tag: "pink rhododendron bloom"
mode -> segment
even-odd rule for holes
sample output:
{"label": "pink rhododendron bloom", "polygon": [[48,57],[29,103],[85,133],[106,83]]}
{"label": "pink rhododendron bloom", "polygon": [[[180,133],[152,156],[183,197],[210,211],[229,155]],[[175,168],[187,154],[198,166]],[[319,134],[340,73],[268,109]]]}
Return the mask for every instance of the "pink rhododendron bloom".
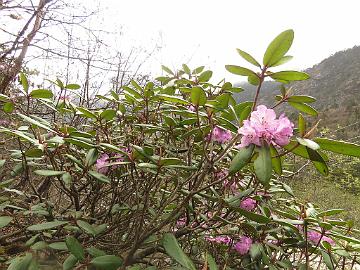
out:
{"label": "pink rhododendron bloom", "polygon": [[176,222],[176,227],[179,228],[184,227],[186,225],[187,219],[186,217],[181,217],[183,218],[179,218]]}
{"label": "pink rhododendron bloom", "polygon": [[214,128],[208,136],[207,138],[212,140],[213,141],[221,143],[225,143],[231,140],[232,139],[232,135],[231,132],[220,127],[216,126]]}
{"label": "pink rhododendron bloom", "polygon": [[245,209],[243,210],[251,211],[255,209],[256,208],[256,204],[257,204],[256,200],[255,200],[251,198],[245,198],[247,199],[243,199],[240,204],[240,208]]}
{"label": "pink rhododendron bloom", "polygon": [[96,169],[99,173],[106,174],[108,170],[108,167],[106,166],[109,162],[109,156],[106,154],[102,154],[99,159],[98,158],[95,165]]}
{"label": "pink rhododendron bloom", "polygon": [[223,184],[225,186],[223,187],[229,190],[233,193],[238,193],[239,188],[240,188],[238,184],[239,183],[234,182],[236,181],[231,181],[225,180]]}
{"label": "pink rhododendron bloom", "polygon": [[196,107],[192,105],[189,105],[188,108],[190,111],[195,112],[196,111]]}
{"label": "pink rhododendron bloom", "polygon": [[240,255],[244,255],[248,253],[252,244],[253,243],[251,238],[244,236],[243,235],[240,239],[233,247]]}
{"label": "pink rhododendron bloom", "polygon": [[320,241],[325,241],[329,243],[331,245],[335,245],[335,241],[330,238],[326,236],[319,232],[315,231],[308,231],[307,233],[307,237],[309,241],[316,245],[318,245]]}
{"label": "pink rhododendron bloom", "polygon": [[232,239],[228,236],[218,236],[216,237],[208,236],[204,238],[206,239],[205,240],[209,242],[213,242],[218,244],[222,244],[229,245],[232,241]]}
{"label": "pink rhododendron bloom", "polygon": [[239,147],[245,147],[252,143],[261,147],[261,141],[263,140],[269,144],[273,144],[283,146],[288,144],[293,133],[293,129],[294,125],[286,116],[282,115],[276,120],[276,115],[274,110],[270,109],[263,105],[259,105],[256,110],[252,112],[249,120],[244,120],[244,125],[238,130],[239,134],[243,135]]}

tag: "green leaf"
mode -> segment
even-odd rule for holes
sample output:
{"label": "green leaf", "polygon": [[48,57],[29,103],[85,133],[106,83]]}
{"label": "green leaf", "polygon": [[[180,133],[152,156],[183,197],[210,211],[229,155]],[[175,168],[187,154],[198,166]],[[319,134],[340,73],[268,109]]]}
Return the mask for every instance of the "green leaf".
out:
{"label": "green leaf", "polygon": [[283,71],[279,72],[273,73],[270,75],[271,78],[275,80],[288,81],[296,81],[307,80],[310,76],[307,74],[303,72],[293,71]]}
{"label": "green leaf", "polygon": [[86,156],[85,162],[85,166],[88,167],[92,166],[97,160],[99,155],[98,150],[95,148],[93,148],[89,150]]}
{"label": "green leaf", "polygon": [[76,108],[80,113],[81,111],[82,115],[88,118],[97,119],[97,116],[93,113],[87,109],[82,107],[78,107]]}
{"label": "green leaf", "polygon": [[20,75],[20,81],[25,92],[28,93],[29,85],[28,80],[25,74],[21,72]]}
{"label": "green leaf", "polygon": [[329,171],[326,163],[323,159],[319,153],[312,149],[308,147],[306,147],[309,157],[316,169],[322,174],[326,176],[329,174]]}
{"label": "green leaf", "polygon": [[0,216],[0,228],[2,228],[6,226],[11,222],[13,218],[9,216]]}
{"label": "green leaf", "polygon": [[261,257],[262,252],[263,248],[261,244],[259,243],[255,243],[253,244],[252,244],[250,249],[249,252],[250,255],[253,260],[257,260],[260,256]]}
{"label": "green leaf", "polygon": [[79,220],[76,222],[79,227],[84,231],[89,234],[95,236],[96,234],[96,232],[92,225],[88,223],[87,222],[82,220]]}
{"label": "green leaf", "polygon": [[66,224],[69,222],[65,221],[57,221],[58,220],[54,221],[48,222],[32,225],[27,228],[27,230],[32,231],[39,231],[52,229]]}
{"label": "green leaf", "polygon": [[68,84],[64,87],[67,89],[72,90],[77,90],[81,88],[81,86],[77,84]]}
{"label": "green leaf", "polygon": [[192,71],[192,74],[198,74],[202,72],[204,68],[204,66],[199,66],[201,67],[198,67]]}
{"label": "green leaf", "polygon": [[106,120],[111,121],[116,115],[116,110],[110,109],[106,109],[108,110],[104,110],[100,115],[101,118]]}
{"label": "green leaf", "polygon": [[247,61],[252,64],[256,66],[261,67],[261,66],[256,60],[256,59],[249,54],[244,51],[240,50],[241,49],[236,49],[240,56]]}
{"label": "green leaf", "polygon": [[73,255],[80,261],[84,260],[85,256],[83,247],[82,246],[77,239],[72,236],[68,236],[65,241],[66,243],[66,245],[71,254]]}
{"label": "green leaf", "polygon": [[311,103],[316,101],[317,100],[313,97],[304,95],[293,95],[295,96],[291,96],[286,99],[291,102],[306,103]]}
{"label": "green leaf", "polygon": [[334,267],[334,263],[333,263],[331,258],[329,254],[326,252],[322,250],[321,249],[321,252],[325,265],[329,268],[327,269],[332,270],[336,269]]}
{"label": "green leaf", "polygon": [[314,108],[307,104],[303,103],[292,102],[288,102],[291,106],[300,111],[308,114],[313,116],[317,116],[318,114],[316,110]]}
{"label": "green leaf", "polygon": [[299,134],[300,136],[304,136],[306,131],[306,123],[304,118],[301,113],[299,113],[298,120],[298,124]]}
{"label": "green leaf", "polygon": [[[291,150],[292,153],[296,155],[300,156],[307,159],[311,159],[310,158],[308,154],[307,150],[305,146],[301,145],[295,141],[292,140],[288,145],[287,145],[283,147],[287,150]],[[323,160],[327,161],[328,159],[326,155],[322,153],[319,153],[322,159],[318,160],[315,159],[315,161],[319,161]],[[298,145],[295,149],[294,147],[298,144]],[[317,158],[313,156],[312,158]]]}
{"label": "green leaf", "polygon": [[3,107],[3,111],[6,113],[11,113],[13,112],[15,107],[13,102],[7,102],[5,103],[4,103]]}
{"label": "green leaf", "polygon": [[234,65],[226,65],[225,67],[227,71],[229,71],[231,73],[242,76],[255,76],[257,77],[256,73],[249,69],[242,67]]}
{"label": "green leaf", "polygon": [[355,144],[341,141],[338,141],[330,139],[324,138],[318,138],[314,139],[314,141],[319,144],[322,150],[325,150],[341,154],[346,155],[357,157],[360,157],[360,145]]}
{"label": "green leaf", "polygon": [[34,173],[42,176],[57,176],[61,175],[65,173],[64,171],[60,171],[46,170],[38,170],[34,171]]}
{"label": "green leaf", "polygon": [[163,65],[161,67],[163,68],[161,69],[165,71],[165,72],[174,76],[174,75],[173,71],[169,68]]}
{"label": "green leaf", "polygon": [[195,87],[191,89],[191,101],[194,105],[198,106],[202,106],[206,104],[207,99],[205,91],[200,87]]}
{"label": "green leaf", "polygon": [[283,56],[279,61],[272,65],[272,67],[275,67],[286,63],[293,59],[293,56]]}
{"label": "green leaf", "polygon": [[206,71],[205,71],[199,75],[198,80],[200,82],[208,82],[212,76],[213,72],[209,70],[208,70]]}
{"label": "green leaf", "polygon": [[271,222],[271,219],[263,215],[258,214],[253,212],[247,211],[237,206],[238,207],[233,207],[234,211],[238,212],[239,213],[244,216],[250,220],[254,221],[261,224],[265,224]]}
{"label": "green leaf", "polygon": [[287,53],[291,46],[294,38],[294,34],[293,30],[290,29],[285,31],[281,33],[271,42],[266,50],[265,55],[264,53],[263,63],[265,66],[270,67],[278,63],[284,56]]}
{"label": "green leaf", "polygon": [[119,268],[122,264],[122,259],[116,256],[112,255],[103,255],[105,256],[100,256],[93,259],[90,263],[100,270],[115,270]]}
{"label": "green leaf", "polygon": [[248,81],[251,85],[255,85],[256,86],[260,84],[260,79],[257,75],[253,74],[254,75],[249,75],[248,77]]}
{"label": "green leaf", "polygon": [[162,244],[167,254],[187,269],[193,270],[197,270],[196,269],[194,264],[190,259],[184,252],[180,246],[175,236],[171,233],[167,233],[163,235]]}
{"label": "green leaf", "polygon": [[8,270],[29,270],[29,267],[32,261],[32,254],[30,253],[26,253],[26,255],[21,257],[17,257],[11,261],[11,263],[7,269]]}
{"label": "green leaf", "polygon": [[49,99],[53,98],[53,94],[50,90],[44,89],[39,89],[31,91],[30,96],[33,98],[42,98]]}
{"label": "green leaf", "polygon": [[158,95],[156,96],[166,101],[168,101],[172,103],[177,103],[187,105],[189,104],[189,102],[179,97],[163,94]]}
{"label": "green leaf", "polygon": [[25,121],[37,126],[47,130],[51,132],[55,132],[54,133],[56,132],[50,128],[51,127],[45,125],[41,123],[36,120],[33,119],[28,116],[24,115],[20,113],[17,113],[17,115],[19,115],[24,121],[25,119]]}
{"label": "green leaf", "polygon": [[63,264],[63,270],[69,270],[73,269],[76,264],[77,264],[78,260],[74,255],[70,254],[65,260]]}
{"label": "green leaf", "polygon": [[183,71],[188,74],[190,75],[191,73],[191,71],[189,67],[185,64],[183,64],[182,67],[183,67]]}
{"label": "green leaf", "polygon": [[305,138],[296,138],[297,140],[300,144],[310,148],[310,149],[314,150],[318,150],[320,147],[317,143],[309,139]]}
{"label": "green leaf", "polygon": [[343,210],[345,209],[333,209],[329,210],[323,211],[317,214],[316,217],[326,217],[339,214],[345,211]]}
{"label": "green leaf", "polygon": [[88,171],[88,174],[95,178],[95,179],[100,181],[101,182],[106,183],[110,183],[110,179],[106,176],[100,173],[93,171]]}
{"label": "green leaf", "polygon": [[207,254],[207,263],[209,267],[209,270],[218,270],[218,269],[215,259],[209,254]]}
{"label": "green leaf", "polygon": [[265,186],[269,186],[268,185],[272,175],[272,163],[269,145],[265,144],[260,148],[259,149],[259,155],[255,161],[254,160],[254,165],[255,173],[260,182]]}
{"label": "green leaf", "polygon": [[57,250],[61,250],[66,251],[68,250],[68,248],[65,242],[55,242],[48,245],[48,246],[53,249]]}
{"label": "green leaf", "polygon": [[30,148],[32,149],[28,149],[25,153],[25,156],[30,157],[35,157],[37,158],[42,157],[43,153],[43,151],[41,149],[37,148]]}
{"label": "green leaf", "polygon": [[272,167],[273,167],[275,172],[280,176],[282,173],[282,167],[281,158],[277,155],[279,155],[277,150],[276,149],[273,145],[270,145],[270,152],[272,159]]}
{"label": "green leaf", "polygon": [[231,175],[237,172],[245,166],[250,160],[254,149],[254,145],[252,144],[246,147],[240,148],[239,152],[237,153],[233,159],[230,164],[229,173]]}
{"label": "green leaf", "polygon": [[107,254],[103,251],[94,247],[89,247],[91,248],[87,248],[86,251],[93,257],[98,257],[106,255]]}

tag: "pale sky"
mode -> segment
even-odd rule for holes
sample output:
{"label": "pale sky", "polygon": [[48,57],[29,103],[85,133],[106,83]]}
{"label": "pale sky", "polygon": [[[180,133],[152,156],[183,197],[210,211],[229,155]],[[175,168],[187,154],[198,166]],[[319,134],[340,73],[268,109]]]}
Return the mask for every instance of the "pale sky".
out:
{"label": "pale sky", "polygon": [[152,62],[150,68],[155,76],[162,72],[159,65],[163,64],[173,68],[181,67],[181,63],[187,63],[191,69],[202,64],[216,72],[218,78],[225,77],[233,79],[224,69],[224,64],[232,64],[248,66],[237,54],[235,49],[239,48],[251,54],[261,61],[264,51],[271,40],[278,34],[287,29],[294,29],[295,33],[294,43],[288,54],[293,55],[294,59],[283,67],[287,69],[302,69],[310,67],[336,52],[360,44],[360,0],[345,0],[341,1],[329,0],[304,0],[298,1],[286,0],[258,1],[226,0],[219,1],[211,0],[184,0],[180,1],[160,0],[102,0],[100,6],[104,18],[98,18],[108,30],[122,29],[124,33],[121,44],[115,46],[124,46],[124,42],[131,44],[139,44],[144,47],[151,46],[156,42],[163,47]]}

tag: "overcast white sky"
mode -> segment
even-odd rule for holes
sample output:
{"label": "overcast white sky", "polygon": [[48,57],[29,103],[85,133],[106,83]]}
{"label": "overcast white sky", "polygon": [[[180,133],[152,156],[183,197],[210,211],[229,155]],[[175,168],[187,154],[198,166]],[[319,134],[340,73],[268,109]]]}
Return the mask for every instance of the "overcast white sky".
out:
{"label": "overcast white sky", "polygon": [[240,48],[250,53],[261,61],[264,52],[269,42],[278,34],[284,30],[291,28],[296,32],[293,46],[288,53],[295,58],[283,68],[301,69],[312,66],[337,51],[352,47],[360,44],[360,0],[300,0],[275,0],[269,1],[259,0],[255,1],[229,0],[216,1],[212,0],[182,0],[178,1],[162,0],[102,0],[100,6],[104,17],[99,19],[108,30],[123,29],[124,35],[122,39],[131,44],[140,44],[145,47],[151,46],[156,42],[162,46],[162,50],[153,61],[151,66],[153,74],[159,74],[161,64],[174,68],[180,67],[182,63],[187,63],[191,68],[201,65],[205,65],[215,71],[218,77],[229,77],[224,68],[225,64],[247,65],[237,54],[234,48]]}

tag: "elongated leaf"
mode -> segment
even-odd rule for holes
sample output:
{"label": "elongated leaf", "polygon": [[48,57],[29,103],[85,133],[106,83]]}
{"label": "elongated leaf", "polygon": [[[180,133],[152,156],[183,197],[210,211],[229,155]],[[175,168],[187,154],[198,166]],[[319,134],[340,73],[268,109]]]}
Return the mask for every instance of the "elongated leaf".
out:
{"label": "elongated leaf", "polygon": [[237,172],[245,166],[250,160],[254,149],[254,145],[252,144],[246,147],[240,148],[239,152],[237,153],[233,159],[230,164],[229,173],[231,175]]}
{"label": "elongated leaf", "polygon": [[12,113],[14,111],[15,107],[13,102],[8,102],[4,103],[4,104],[2,108],[5,113]]}
{"label": "elongated leaf", "polygon": [[320,145],[321,149],[341,154],[346,155],[358,157],[360,157],[360,145],[355,144],[342,141],[338,141],[330,139],[324,138],[317,138],[313,140]]}
{"label": "elongated leaf", "polygon": [[303,103],[292,102],[288,102],[291,106],[299,110],[300,111],[313,116],[317,116],[318,114],[316,110],[314,108],[307,104]]}
{"label": "elongated leaf", "polygon": [[264,186],[268,186],[270,180],[272,175],[272,162],[271,158],[270,149],[268,145],[263,145],[259,150],[259,155],[255,161],[254,160],[254,165],[255,173],[259,180]]}
{"label": "elongated leaf", "polygon": [[9,216],[0,216],[0,228],[2,228],[6,226],[11,222],[13,218]]}
{"label": "elongated leaf", "polygon": [[[311,159],[310,158],[307,151],[305,146],[301,145],[294,141],[292,141],[287,145],[283,147],[287,150],[292,150],[290,151],[296,155],[300,156],[307,159]],[[319,153],[322,159],[317,160],[315,159],[315,161],[319,161],[323,160],[327,161],[328,159],[328,157],[323,153]],[[298,145],[295,149],[294,147],[298,144]],[[312,158],[313,158],[317,158],[313,156]]]}
{"label": "elongated leaf", "polygon": [[90,263],[98,269],[101,270],[115,270],[119,268],[122,264],[122,259],[116,256],[112,255],[106,255],[102,256],[99,256],[93,259]]}
{"label": "elongated leaf", "polygon": [[106,109],[108,110],[104,110],[100,115],[101,118],[106,120],[111,121],[116,115],[116,111],[112,109]]}
{"label": "elongated leaf", "polygon": [[306,131],[306,123],[304,118],[301,113],[299,113],[298,120],[298,124],[299,134],[300,136],[304,136],[304,135]]}
{"label": "elongated leaf", "polygon": [[106,176],[100,173],[93,171],[88,171],[88,174],[95,178],[97,180],[104,183],[110,183],[110,179]]}
{"label": "elongated leaf", "polygon": [[289,56],[290,55],[286,56],[283,56],[279,61],[272,65],[272,67],[278,66],[286,63],[293,59],[293,56]]}
{"label": "elongated leaf", "polygon": [[98,150],[95,148],[93,148],[89,150],[86,156],[85,162],[85,166],[89,167],[93,165],[97,160],[99,155]]}
{"label": "elongated leaf", "polygon": [[78,220],[76,223],[77,223],[77,225],[87,233],[94,236],[95,234],[96,236],[96,232],[92,225],[87,222],[82,220]]}
{"label": "elongated leaf", "polygon": [[198,106],[202,106],[206,104],[207,99],[205,91],[200,87],[195,87],[191,89],[191,101],[194,105]]}
{"label": "elongated leaf", "polygon": [[197,74],[201,73],[204,69],[204,66],[202,66],[195,68],[192,72],[192,74]]}
{"label": "elongated leaf", "polygon": [[27,116],[20,113],[17,113],[22,119],[30,123],[31,124],[35,125],[42,128],[55,133],[55,131],[50,128],[50,127],[43,124]]}
{"label": "elongated leaf", "polygon": [[294,38],[294,34],[293,30],[290,29],[285,31],[281,33],[271,42],[266,50],[265,55],[264,53],[263,63],[265,66],[270,67],[278,63],[288,51],[290,48],[292,44]]}
{"label": "elongated leaf", "polygon": [[77,84],[68,84],[64,87],[67,89],[72,90],[77,90],[81,88],[81,86]]}
{"label": "elongated leaf", "polygon": [[209,270],[218,270],[218,269],[215,259],[209,254],[207,254],[207,263],[209,267]]}
{"label": "elongated leaf", "polygon": [[182,64],[183,70],[184,72],[190,75],[191,74],[191,70],[190,69],[186,64]]}
{"label": "elongated leaf", "polygon": [[85,256],[83,247],[82,246],[78,240],[72,236],[68,236],[65,241],[67,247],[71,254],[73,255],[80,261],[84,260]]}
{"label": "elongated leaf", "polygon": [[272,165],[274,169],[275,172],[279,175],[283,174],[282,173],[282,164],[281,159],[278,155],[278,151],[276,149],[273,145],[270,145],[270,151],[272,159]]}
{"label": "elongated leaf", "polygon": [[25,74],[21,72],[20,75],[20,81],[25,92],[28,93],[29,85],[28,80]]}
{"label": "elongated leaf", "polygon": [[208,82],[212,76],[213,72],[209,70],[208,70],[206,71],[205,71],[199,75],[198,80],[200,82]]}
{"label": "elongated leaf", "polygon": [[55,242],[48,245],[48,246],[53,249],[58,250],[62,250],[67,251],[68,249],[65,242]]}
{"label": "elongated leaf", "polygon": [[65,173],[64,171],[60,171],[46,170],[38,170],[34,171],[34,173],[42,176],[57,176],[61,175]]}
{"label": "elongated leaf", "polygon": [[249,54],[244,51],[243,51],[239,49],[237,49],[237,51],[242,58],[243,58],[250,63],[258,67],[262,67],[261,66],[256,60],[256,59]]}
{"label": "elongated leaf", "polygon": [[300,144],[310,148],[310,149],[314,150],[318,150],[320,147],[317,143],[309,139],[305,138],[297,138],[297,140]]}
{"label": "elongated leaf", "polygon": [[8,270],[29,270],[29,267],[31,263],[32,259],[32,254],[30,253],[26,253],[26,255],[21,257],[17,257],[11,261],[11,263],[7,269]]}
{"label": "elongated leaf", "polygon": [[63,270],[72,270],[75,266],[77,264],[78,260],[74,255],[70,254],[65,260],[63,264]]}
{"label": "elongated leaf", "polygon": [[82,107],[77,107],[76,109],[80,112],[81,112],[82,115],[88,118],[97,119],[97,116],[93,113],[87,109]]}
{"label": "elongated leaf", "polygon": [[247,211],[239,207],[235,207],[234,210],[247,218],[258,223],[263,224],[269,223],[271,220],[271,219],[263,215],[258,214],[253,212]]}
{"label": "elongated leaf", "polygon": [[306,149],[310,158],[310,159],[317,170],[322,174],[326,176],[329,174],[329,170],[326,163],[323,159],[319,153],[312,149],[308,147],[306,147]]}
{"label": "elongated leaf", "polygon": [[159,97],[159,98],[172,103],[177,103],[186,105],[190,103],[189,102],[179,97],[163,94],[158,95],[156,96]]}
{"label": "elongated leaf", "polygon": [[173,71],[169,68],[163,65],[161,66],[162,68],[165,72],[174,76],[174,75]]}
{"label": "elongated leaf", "polygon": [[293,81],[297,81],[306,80],[310,77],[309,75],[303,72],[293,71],[280,71],[282,72],[277,72],[270,75],[271,78],[275,80]]}
{"label": "elongated leaf", "polygon": [[39,231],[51,229],[64,225],[68,223],[67,221],[50,221],[52,222],[48,222],[32,225],[27,228],[27,230],[32,231]]}
{"label": "elongated leaf", "polygon": [[316,101],[317,100],[313,97],[304,95],[293,95],[295,96],[290,96],[287,100],[291,102],[306,103],[311,103]]}
{"label": "elongated leaf", "polygon": [[53,97],[53,93],[49,90],[45,89],[38,89],[31,91],[30,96],[33,98],[42,98],[49,99]]}
{"label": "elongated leaf", "polygon": [[196,269],[194,264],[181,248],[176,238],[173,234],[169,233],[165,233],[163,237],[162,242],[164,248],[167,254],[187,269],[193,270],[197,270]]}
{"label": "elongated leaf", "polygon": [[227,71],[234,74],[244,76],[255,76],[257,77],[256,73],[249,69],[242,67],[234,65],[226,65],[225,67]]}

